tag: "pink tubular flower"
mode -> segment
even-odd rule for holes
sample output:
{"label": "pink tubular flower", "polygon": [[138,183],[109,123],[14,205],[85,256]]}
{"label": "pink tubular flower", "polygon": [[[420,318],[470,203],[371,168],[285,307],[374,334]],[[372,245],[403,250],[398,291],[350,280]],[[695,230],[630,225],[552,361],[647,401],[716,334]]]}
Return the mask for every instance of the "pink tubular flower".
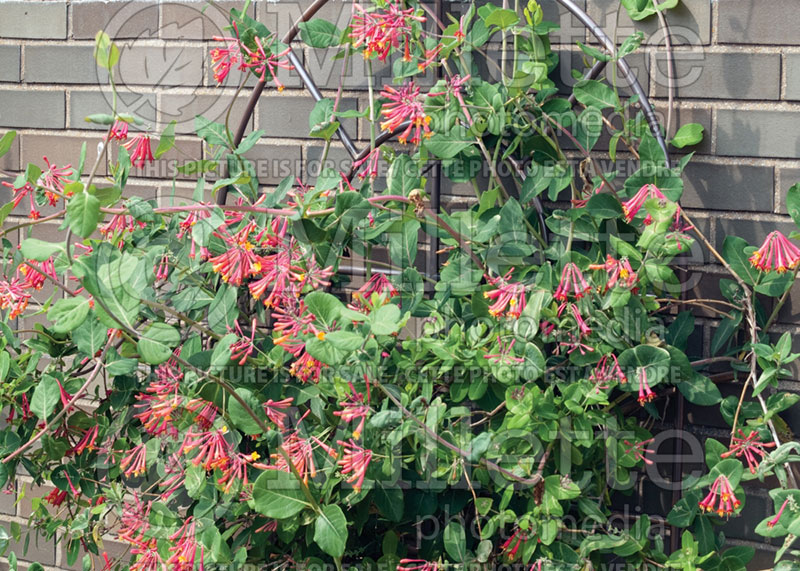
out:
{"label": "pink tubular flower", "polygon": [[597,391],[608,388],[611,385],[605,384],[611,381],[616,381],[622,384],[627,383],[627,378],[620,367],[617,359],[614,354],[603,355],[588,379],[597,385]]}
{"label": "pink tubular flower", "polygon": [[160,260],[154,268],[155,277],[157,282],[162,282],[167,280],[169,276],[169,257],[166,253]]}
{"label": "pink tubular flower", "polygon": [[21,264],[18,269],[20,274],[25,278],[21,283],[22,287],[29,288],[37,290],[41,289],[46,279],[46,275],[56,280],[56,273],[52,256],[43,262],[39,262],[32,260],[27,260],[26,263]]}
{"label": "pink tubular flower", "polygon": [[385,119],[380,123],[380,128],[391,133],[397,129],[406,121],[410,122],[408,126],[398,138],[401,143],[405,143],[410,139],[411,144],[419,144],[421,137],[431,137],[429,125],[431,118],[425,114],[423,103],[419,100],[420,88],[411,80],[406,82],[398,89],[386,85],[381,93],[382,97],[389,99],[389,103],[383,105],[381,112]]}
{"label": "pink tubular flower", "polygon": [[[167,563],[173,571],[193,571],[197,569],[202,571],[203,567],[204,550],[203,546],[196,541],[195,534],[195,522],[192,516],[189,516],[179,530],[169,537],[172,544],[168,551],[172,554]],[[200,559],[197,565],[195,564],[198,547],[200,552]]]}
{"label": "pink tubular flower", "polygon": [[244,279],[261,271],[262,267],[262,259],[253,252],[254,245],[249,240],[249,236],[251,225],[248,225],[234,236],[223,236],[223,238],[230,247],[228,251],[209,259],[213,271],[220,274],[223,281],[232,285],[239,286]]}
{"label": "pink tubular flower", "polygon": [[288,47],[278,54],[273,53],[263,45],[260,38],[256,36],[254,39],[256,46],[256,50],[251,50],[245,45],[241,45],[247,55],[239,69],[250,69],[258,76],[260,81],[265,81],[266,73],[268,70],[279,91],[283,91],[284,86],[279,80],[276,73],[277,68],[290,70],[295,68],[286,61],[281,61],[292,49]]}
{"label": "pink tubular flower", "polygon": [[381,153],[380,148],[376,148],[371,151],[363,158],[353,163],[352,168],[354,169],[359,169],[366,164],[366,169],[361,170],[357,176],[363,180],[367,178],[371,181],[375,179],[378,175],[378,163]]}
{"label": "pink tubular flower", "polygon": [[55,488],[43,499],[51,505],[56,507],[61,505],[65,501],[67,497],[67,492]]}
{"label": "pink tubular flower", "polygon": [[353,437],[358,439],[363,431],[364,426],[367,416],[371,410],[369,405],[370,397],[369,382],[365,374],[366,388],[366,402],[364,393],[356,392],[355,388],[352,383],[349,383],[351,392],[344,401],[338,403],[343,409],[332,412],[335,416],[339,416],[343,421],[348,422],[360,421],[358,425],[353,431]]}
{"label": "pink tubular flower", "polygon": [[120,461],[120,468],[126,477],[135,477],[143,475],[146,471],[146,447],[143,443],[132,448],[124,458]]}
{"label": "pink tubular flower", "polygon": [[150,138],[148,134],[141,134],[121,144],[130,152],[131,164],[139,168],[143,168],[145,161],[153,163],[154,159],[151,148],[150,142]]}
{"label": "pink tubular flower", "polygon": [[[238,38],[234,37],[225,37],[213,36],[212,39],[217,42],[223,42],[226,47],[214,48],[210,51],[210,55],[213,66],[215,80],[219,84],[223,83],[230,71],[233,65],[242,62],[243,59]],[[238,31],[234,22],[234,30],[238,36]]]}
{"label": "pink tubular flower", "polygon": [[627,222],[631,222],[644,204],[649,198],[654,198],[666,200],[664,195],[655,185],[649,184],[644,184],[635,195],[628,200],[622,203],[624,217]]}
{"label": "pink tubular flower", "polygon": [[430,50],[426,50],[424,55],[424,59],[418,63],[418,70],[423,71],[437,60],[438,56],[441,51],[443,46],[442,44],[438,44],[437,46]]}
{"label": "pink tubular flower", "polygon": [[655,394],[649,385],[647,379],[647,371],[646,367],[639,367],[639,392],[638,401],[643,407],[646,402],[651,402],[655,398]]}
{"label": "pink tubular flower", "polygon": [[18,278],[14,278],[10,281],[0,280],[0,310],[10,309],[8,319],[14,319],[24,312],[27,307],[31,294],[25,291],[23,282],[22,284]]}
{"label": "pink tubular flower", "polygon": [[[335,457],[336,453],[332,448],[315,437],[305,438],[301,437],[296,429],[285,437],[282,446],[284,451],[288,456],[291,463],[307,484],[309,477],[316,477],[316,466],[314,462],[314,447],[320,447],[327,452],[330,456]],[[283,455],[279,453],[275,453],[271,455],[273,464],[268,468],[287,472],[291,472],[290,467]]]}
{"label": "pink tubular flower", "polygon": [[524,362],[524,358],[514,356],[511,352],[516,340],[517,339],[512,339],[510,343],[505,347],[500,337],[498,335],[497,340],[499,348],[499,352],[494,354],[488,354],[484,355],[484,358],[495,364],[499,364],[510,365],[522,363]]}
{"label": "pink tubular flower", "polygon": [[357,48],[364,46],[363,56],[369,59],[374,52],[380,61],[385,61],[392,48],[398,48],[402,42],[405,49],[404,59],[409,60],[409,44],[412,30],[411,26],[412,22],[424,22],[425,18],[421,16],[415,16],[413,8],[401,9],[400,4],[397,0],[390,0],[382,10],[369,12],[357,3],[353,4],[353,13],[350,37],[353,41],[353,46]]}
{"label": "pink tubular flower", "polygon": [[99,427],[96,425],[85,431],[81,439],[67,454],[73,454],[80,455],[86,450],[92,451],[96,449],[95,445],[98,434]]}
{"label": "pink tubular flower", "polygon": [[591,333],[591,329],[586,322],[580,312],[576,304],[570,304],[573,315],[575,318],[578,326],[579,334],[582,336],[588,335]]}
{"label": "pink tubular flower", "polygon": [[120,119],[116,119],[113,124],[110,131],[109,135],[108,140],[115,140],[123,141],[127,139],[129,127],[129,123]]}
{"label": "pink tubular flower", "polygon": [[[235,323],[235,332],[239,338],[230,346],[231,356],[233,360],[239,359],[238,364],[242,367],[246,362],[248,357],[253,353],[255,348],[254,343],[254,337],[256,329],[256,320],[254,316],[251,323],[251,332],[249,338],[244,334],[237,320]],[[231,331],[229,326],[229,332]]]}
{"label": "pink tubular flower", "polygon": [[136,221],[131,215],[125,214],[115,214],[107,224],[100,228],[99,232],[107,239],[112,240],[126,232],[133,232],[137,226],[144,229],[145,225],[142,221]]}
{"label": "pink tubular flower", "polygon": [[215,420],[218,414],[218,410],[215,405],[203,399],[196,398],[191,400],[185,405],[187,410],[195,413],[194,421],[201,430],[207,430],[212,427]]}
{"label": "pink tubular flower", "polygon": [[39,183],[42,187],[46,189],[48,198],[50,202],[54,206],[59,197],[52,193],[64,194],[64,185],[71,182],[68,177],[72,176],[74,172],[70,164],[63,167],[59,167],[50,163],[47,157],[42,157],[48,168],[42,174]]}
{"label": "pink tubular flower", "polygon": [[26,195],[28,196],[30,205],[29,216],[32,220],[36,220],[40,218],[41,214],[35,202],[35,188],[30,183],[26,182],[20,187],[16,187],[12,182],[2,181],[0,184],[12,189],[14,196],[13,203],[15,209]]}
{"label": "pink tubular flower", "polygon": [[606,262],[603,264],[593,264],[588,267],[592,270],[605,270],[609,276],[605,286],[604,291],[608,291],[616,285],[627,288],[633,287],[636,283],[637,279],[637,275],[633,270],[628,259],[624,258],[618,260],[607,254]]}
{"label": "pink tubular flower", "polygon": [[438,563],[419,559],[401,559],[395,571],[438,571],[439,569]]}
{"label": "pink tubular flower", "polygon": [[735,496],[727,476],[723,475],[719,475],[713,483],[708,495],[698,504],[701,509],[708,512],[715,512],[721,517],[724,515],[729,516],[734,513],[735,509],[739,508],[741,503]]}
{"label": "pink tubular flower", "polygon": [[769,234],[760,248],[752,254],[749,260],[753,267],[766,272],[775,270],[779,273],[783,273],[788,269],[795,269],[800,261],[800,250],[795,246],[779,231],[774,231]]}
{"label": "pink tubular flower", "polygon": [[378,294],[378,304],[383,305],[398,294],[397,290],[387,278],[385,273],[376,273],[352,295],[353,303],[347,307],[357,311],[363,311],[373,309],[372,304],[372,298],[374,294]]}
{"label": "pink tubular flower", "polygon": [[483,294],[485,298],[495,301],[489,308],[489,313],[496,317],[504,312],[506,316],[513,318],[519,318],[526,305],[525,292],[525,286],[520,282],[509,282],[513,269],[512,267],[503,277],[491,278],[487,276],[487,281],[496,288]]}
{"label": "pink tubular flower", "polygon": [[507,557],[509,561],[513,561],[516,557],[520,547],[524,547],[525,543],[529,540],[529,535],[519,528],[516,528],[510,537],[505,541],[501,547],[502,553]]}
{"label": "pink tubular flower", "polygon": [[584,296],[591,288],[578,267],[575,263],[570,262],[565,265],[563,269],[560,283],[553,296],[557,301],[566,301],[569,295],[573,295],[577,300]]}
{"label": "pink tubular flower", "polygon": [[638,460],[642,460],[645,464],[652,465],[653,461],[645,457],[646,452],[651,454],[655,452],[654,450],[645,448],[646,445],[654,442],[654,437],[640,442],[632,443],[627,440],[623,443],[629,447],[625,450],[625,454],[631,454]]}
{"label": "pink tubular flower", "polygon": [[285,430],[285,421],[287,417],[287,414],[281,411],[290,407],[293,401],[293,396],[279,401],[274,401],[270,399],[262,405],[268,418],[275,424],[278,429],[282,431]]}
{"label": "pink tubular flower", "polygon": [[185,454],[196,449],[199,451],[192,460],[194,467],[202,464],[205,470],[210,471],[217,469],[225,470],[230,462],[231,446],[226,439],[227,427],[223,426],[218,429],[198,432],[188,431],[181,447],[181,453]]}
{"label": "pink tubular flower", "polygon": [[767,528],[773,528],[778,523],[781,518],[785,508],[789,502],[790,498],[791,497],[787,497],[784,501],[779,510],[774,518],[767,522]]}
{"label": "pink tubular flower", "polygon": [[360,492],[365,476],[368,467],[372,457],[372,451],[364,448],[358,445],[351,439],[347,442],[337,441],[344,449],[342,458],[337,463],[341,466],[343,475],[349,475],[349,479],[345,480],[349,483],[354,483],[354,489],[356,493]]}
{"label": "pink tubular flower", "polygon": [[[738,430],[740,437],[732,436],[729,450],[721,454],[721,458],[726,458],[734,455],[738,458],[744,455],[749,469],[752,474],[756,473],[760,461],[765,457],[767,453],[765,449],[776,446],[774,442],[765,443],[760,441],[760,437],[757,431],[753,430],[747,437],[741,429]],[[757,459],[756,455],[760,456]]]}

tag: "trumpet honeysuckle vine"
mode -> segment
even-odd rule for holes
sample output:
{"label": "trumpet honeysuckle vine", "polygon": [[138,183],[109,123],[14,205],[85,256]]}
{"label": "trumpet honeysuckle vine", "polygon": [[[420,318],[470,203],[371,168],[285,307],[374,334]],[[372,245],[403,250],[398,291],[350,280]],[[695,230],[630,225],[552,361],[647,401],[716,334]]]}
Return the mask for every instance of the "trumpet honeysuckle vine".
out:
{"label": "trumpet honeysuckle vine", "polygon": [[[362,110],[340,110],[341,91],[318,102],[309,117],[309,135],[325,142],[325,158],[343,118],[361,118],[369,127],[370,143],[349,166],[293,173],[275,186],[262,186],[245,154],[266,133],[254,131],[235,144],[228,112],[220,122],[199,115],[194,122],[206,158],[187,161],[177,170],[197,177],[193,199],[166,206],[125,191],[128,179],[173,148],[175,123],[160,129],[118,109],[86,118],[108,128],[68,165],[30,164],[7,185],[13,199],[1,208],[3,264],[0,286],[0,401],[7,418],[0,437],[0,484],[12,488],[19,472],[55,489],[34,500],[30,531],[13,524],[0,535],[0,549],[34,531],[63,542],[69,564],[82,560],[84,569],[186,570],[250,564],[266,569],[373,569],[438,571],[462,569],[590,569],[621,560],[632,568],[745,569],[753,550],[725,545],[725,523],[748,512],[746,481],[770,482],[774,512],[755,528],[764,537],[777,538],[776,569],[796,569],[800,500],[795,474],[800,448],[780,415],[799,400],[778,385],[795,359],[790,335],[771,332],[800,268],[799,233],[771,232],[759,248],[729,235],[718,252],[681,207],[682,173],[692,154],[670,164],[636,104],[603,80],[579,79],[566,91],[552,80],[558,61],[547,36],[554,29],[535,0],[513,11],[489,2],[439,20],[425,4],[401,0],[356,2],[346,30],[316,17],[297,24],[303,43],[341,62],[343,79],[357,58],[389,67],[392,78],[380,84],[369,74],[367,103]],[[680,498],[663,520],[643,515],[621,521],[614,509],[643,476],[659,486],[659,427],[672,427],[676,397],[720,414],[730,427],[730,438],[704,440],[706,470],[680,481]],[[262,24],[234,8],[228,29],[209,53],[215,79],[222,83],[234,69],[280,92],[279,71],[291,69],[291,49]],[[717,299],[695,299],[677,266],[687,266],[706,250],[725,273]],[[461,210],[439,209],[426,193],[428,168],[438,163],[443,176],[474,188],[475,201]],[[636,33],[611,52],[580,44],[586,65],[615,61],[636,50],[644,38]],[[108,71],[114,103],[118,47],[101,31],[96,38],[96,63]],[[622,0],[622,7],[637,21],[675,3]],[[696,309],[717,321],[709,347],[696,346]],[[703,129],[686,124],[669,143],[678,149],[699,143]],[[421,271],[418,250],[436,239],[440,265]],[[800,184],[787,194],[787,212],[800,224]],[[638,169],[603,172],[595,157],[603,155]],[[58,241],[36,239],[41,224],[60,224]],[[111,539],[128,548],[112,558],[103,545]],[[725,399],[718,385],[733,376],[739,382]],[[0,138],[0,155],[8,151],[16,133]],[[229,203],[216,204],[222,188],[230,190]],[[680,542],[665,545],[665,527]],[[609,146],[596,149],[605,131]]]}

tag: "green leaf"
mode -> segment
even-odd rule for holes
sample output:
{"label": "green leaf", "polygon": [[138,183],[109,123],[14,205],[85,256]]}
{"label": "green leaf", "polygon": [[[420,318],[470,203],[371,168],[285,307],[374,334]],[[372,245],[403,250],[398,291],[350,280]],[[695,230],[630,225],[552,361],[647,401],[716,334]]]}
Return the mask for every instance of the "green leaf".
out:
{"label": "green leaf", "polygon": [[449,159],[454,158],[461,151],[473,145],[473,140],[455,135],[444,135],[437,133],[431,137],[424,140],[424,145],[428,150],[439,158],[444,159]]}
{"label": "green leaf", "polygon": [[322,19],[315,18],[305,22],[301,22],[297,25],[300,28],[302,41],[308,45],[315,48],[326,48],[339,45],[342,37],[342,32],[337,26],[332,23]]}
{"label": "green leaf", "polygon": [[39,419],[44,420],[53,412],[56,406],[60,401],[60,389],[58,385],[58,381],[52,376],[45,374],[37,385],[33,393],[30,403],[30,409]]}
{"label": "green leaf", "polygon": [[651,388],[666,378],[670,370],[670,355],[668,351],[662,348],[649,345],[639,345],[621,352],[618,359],[619,363],[629,380],[627,384],[621,386],[623,390],[632,391],[638,391],[640,383],[640,370],[645,369],[647,383]]}
{"label": "green leaf", "polygon": [[314,528],[314,540],[321,549],[330,556],[337,558],[343,556],[348,536],[347,521],[340,507],[335,504],[324,505],[317,517]]}
{"label": "green leaf", "polygon": [[714,383],[707,377],[696,372],[694,378],[688,381],[681,381],[677,383],[677,387],[681,392],[691,403],[699,405],[708,406],[718,404],[723,400],[720,391]]}
{"label": "green leaf", "polygon": [[460,563],[466,561],[467,556],[466,547],[466,535],[463,526],[458,522],[453,520],[445,527],[443,540],[446,552],[454,561]]}
{"label": "green leaf", "polygon": [[149,364],[156,365],[168,360],[172,354],[172,350],[177,346],[180,341],[180,333],[176,328],[168,324],[160,322],[157,322],[150,325],[141,336],[137,343],[137,349],[141,357],[142,361]]}
{"label": "green leaf", "polygon": [[758,271],[753,267],[749,261],[749,256],[745,249],[751,246],[743,239],[735,236],[730,235],[725,237],[722,249],[722,257],[730,264],[732,268],[743,281],[749,285],[754,285],[758,276]]}
{"label": "green leaf", "polygon": [[681,148],[698,144],[702,141],[704,128],[701,124],[695,123],[684,124],[676,133],[675,136],[671,139],[670,143],[677,148]]}
{"label": "green leaf", "polygon": [[231,352],[230,347],[238,338],[237,334],[232,333],[227,334],[217,342],[212,353],[210,365],[213,371],[219,371],[230,363],[231,357]]}
{"label": "green leaf", "polygon": [[160,158],[165,153],[171,149],[174,145],[175,136],[174,133],[176,124],[176,120],[172,120],[164,129],[161,134],[157,148],[154,155],[156,159]]}
{"label": "green leaf", "polygon": [[786,202],[787,211],[797,226],[800,227],[800,183],[797,183],[790,187],[787,193]]}
{"label": "green leaf", "polygon": [[115,66],[119,59],[120,53],[117,47],[111,40],[108,34],[103,31],[99,31],[96,36],[95,40],[94,57],[98,65],[106,69],[110,70]]}
{"label": "green leaf", "polygon": [[86,320],[78,327],[73,331],[73,339],[79,350],[88,355],[93,356],[102,348],[107,339],[107,328],[100,323],[95,317]]}
{"label": "green leaf", "polygon": [[228,146],[229,142],[226,130],[224,125],[210,120],[200,115],[195,117],[194,125],[197,135],[211,145],[215,145]]}
{"label": "green leaf", "polygon": [[64,251],[64,247],[62,243],[53,243],[33,238],[26,238],[21,245],[21,253],[25,258],[40,261],[44,261],[50,258],[56,252]]}
{"label": "green leaf", "polygon": [[236,300],[237,288],[231,286],[225,285],[218,290],[208,309],[208,327],[218,334],[226,334],[229,329],[234,327],[234,323],[238,314],[235,310],[236,306]]}
{"label": "green leaf", "polygon": [[499,8],[492,11],[484,20],[486,26],[490,26],[494,25],[504,30],[514,26],[519,22],[519,16],[513,10]]}
{"label": "green leaf", "polygon": [[403,154],[396,157],[391,166],[388,173],[388,188],[389,194],[408,196],[411,190],[421,187],[420,173],[416,162],[411,159],[408,155]]}
{"label": "green leaf", "polygon": [[237,155],[242,155],[248,151],[264,136],[265,132],[264,130],[258,130],[248,134],[239,144],[237,148],[233,153]]}
{"label": "green leaf", "polygon": [[364,342],[364,338],[360,335],[356,333],[347,331],[333,331],[325,335],[325,340],[338,349],[347,352],[351,352],[359,348]]}
{"label": "green leaf", "polygon": [[580,49],[587,55],[597,60],[598,61],[607,62],[611,60],[612,56],[605,52],[591,46],[586,45],[579,41],[577,43]]}
{"label": "green leaf", "polygon": [[[250,413],[237,399],[230,397],[228,401],[227,413],[233,425],[247,435],[259,435],[263,432],[263,428]],[[245,388],[239,387],[235,391],[259,419],[266,425],[267,419],[260,402],[250,390]]]}
{"label": "green leaf", "polygon": [[75,195],[70,198],[67,206],[67,220],[72,231],[83,238],[87,238],[96,230],[100,217],[100,202],[98,198],[90,194],[84,192]]}
{"label": "green leaf", "polygon": [[50,309],[47,314],[48,319],[54,322],[53,330],[57,333],[67,333],[73,330],[83,323],[89,313],[90,307],[88,298],[80,297],[69,297],[57,301]]}
{"label": "green leaf", "polygon": [[586,204],[587,211],[595,217],[603,219],[613,219],[622,215],[622,208],[619,200],[609,194],[599,193],[592,196]]}
{"label": "green leaf", "polygon": [[408,220],[400,227],[399,232],[394,232],[389,235],[389,251],[391,260],[401,269],[412,267],[417,256],[418,252],[418,234],[421,227],[420,221],[412,220]]}
{"label": "green leaf", "polygon": [[307,502],[298,481],[292,474],[277,470],[266,470],[255,480],[253,491],[253,509],[268,518],[285,519],[292,517],[311,505]]}
{"label": "green leaf", "polygon": [[304,298],[308,311],[312,314],[326,326],[330,326],[339,317],[344,306],[340,300],[334,296],[325,292],[312,292]]}
{"label": "green leaf", "polygon": [[573,89],[574,94],[577,100],[588,107],[594,107],[598,109],[615,108],[619,107],[619,100],[617,95],[611,87],[604,83],[597,80],[588,79],[577,82]]}
{"label": "green leaf", "polygon": [[370,316],[371,330],[373,334],[380,335],[389,335],[395,333],[399,330],[400,326],[401,313],[400,308],[396,305],[390,303],[382,306]]}
{"label": "green leaf", "polygon": [[0,137],[0,157],[6,154],[10,149],[16,136],[16,131],[11,130],[5,133],[1,139]]}
{"label": "green leaf", "polygon": [[621,0],[621,4],[624,6],[632,20],[637,21],[642,20],[660,11],[675,8],[678,4],[680,0],[659,0],[657,8],[652,0]]}

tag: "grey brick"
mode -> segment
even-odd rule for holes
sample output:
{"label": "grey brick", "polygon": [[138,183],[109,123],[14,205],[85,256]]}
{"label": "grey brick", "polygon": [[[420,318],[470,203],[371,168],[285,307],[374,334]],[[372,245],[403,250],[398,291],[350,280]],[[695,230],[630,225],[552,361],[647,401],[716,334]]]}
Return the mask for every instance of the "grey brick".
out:
{"label": "grey brick", "polygon": [[0,37],[32,39],[65,39],[67,35],[67,2],[15,2],[0,2]]}
{"label": "grey brick", "polygon": [[10,489],[10,493],[5,493],[8,488],[4,488],[2,492],[0,492],[0,513],[10,515],[15,515],[16,511],[16,507],[15,503],[17,498],[16,489],[13,484]]}
{"label": "grey brick", "polygon": [[723,43],[789,45],[800,45],[800,37],[797,33],[797,4],[795,0],[727,0],[718,3],[719,17],[718,42]]}
{"label": "grey brick", "polygon": [[21,50],[19,46],[0,46],[0,82],[19,82],[20,78],[20,54]]}
{"label": "grey brick", "polygon": [[[71,91],[69,97],[69,103],[68,126],[73,129],[89,129],[106,130],[107,126],[85,122],[85,118],[89,115],[99,113],[111,113],[112,105],[111,93],[94,91]],[[132,92],[123,88],[118,91],[117,106],[117,112],[131,113],[150,123],[156,123],[156,94],[149,90],[145,92]]]}
{"label": "grey brick", "polygon": [[[214,3],[198,2],[171,2],[161,4],[161,37],[165,39],[186,39],[191,40],[210,39],[214,36],[231,35],[225,32],[224,28],[229,25],[229,14],[231,8],[242,9],[245,3],[241,1],[223,1]],[[252,6],[248,14],[253,15],[254,11]]]}
{"label": "grey brick", "polygon": [[302,172],[302,160],[301,147],[297,145],[278,145],[262,143],[257,143],[244,157],[254,162],[256,175],[261,185],[275,185],[287,176],[300,176]]}
{"label": "grey brick", "polygon": [[[97,155],[97,144],[102,141],[100,133],[93,137],[81,137],[65,135],[23,134],[21,138],[21,164],[25,165],[30,162],[39,165],[43,164],[42,156],[47,156],[50,161],[60,167],[70,163],[76,169],[78,164],[82,145],[86,142],[87,148],[86,159],[83,174],[88,174]],[[105,168],[102,163],[98,170],[98,174],[106,174]]]}
{"label": "grey brick", "polygon": [[146,37],[157,37],[158,31],[158,17],[159,7],[157,3],[146,1],[130,1],[126,2],[80,2],[71,4],[73,36],[76,39],[94,39],[98,31],[103,30],[115,40]]}
{"label": "grey brick", "polygon": [[312,146],[307,149],[305,165],[301,178],[307,183],[311,182],[314,177],[318,176],[323,168],[331,168],[338,172],[346,172],[350,169],[351,160],[349,155],[343,147],[337,143],[333,143],[329,151],[323,166],[322,161],[323,146]]}
{"label": "grey brick", "polygon": [[780,167],[778,173],[778,186],[780,193],[780,203],[776,205],[779,212],[784,214],[788,213],[786,205],[786,196],[789,189],[795,184],[800,183],[800,168],[786,168]]}
{"label": "grey brick", "polygon": [[[198,95],[188,95],[168,94],[162,95],[158,108],[159,122],[162,128],[172,120],[177,120],[176,133],[195,133],[194,122],[195,116],[200,115],[209,120],[224,123],[228,107],[232,100],[231,96],[220,94],[210,95],[206,94]],[[230,125],[231,131],[235,129],[244,113],[247,100],[243,97],[239,97],[235,102],[233,110],[230,115]],[[248,125],[253,125],[251,119]]]}
{"label": "grey brick", "polygon": [[[20,156],[20,146],[19,142],[20,138],[20,134],[17,134],[8,152],[0,158],[0,169],[10,171],[15,171],[19,170]],[[0,138],[8,131],[4,130],[0,133]]]}
{"label": "grey brick", "polygon": [[787,54],[783,57],[785,58],[786,72],[786,89],[785,98],[791,100],[800,100],[800,54]]}
{"label": "grey brick", "polygon": [[684,173],[684,191],[682,203],[685,207],[715,210],[760,211],[771,212],[773,208],[773,190],[774,173],[772,167],[741,165],[726,165],[697,162],[690,162]]}
{"label": "grey brick", "polygon": [[[262,97],[258,104],[259,128],[265,130],[268,137],[292,137],[307,138],[309,133],[309,126],[308,117],[315,104],[314,99],[304,93],[303,95],[291,95],[269,96]],[[357,109],[357,100],[350,98],[343,98],[338,106],[340,110]],[[356,121],[352,119],[344,119],[342,124],[352,137],[356,137]]]}
{"label": "grey brick", "polygon": [[107,80],[107,73],[98,67],[94,58],[92,46],[82,46],[52,44],[48,45],[34,45],[25,47],[25,67],[24,80],[29,83],[105,84]]}
{"label": "grey brick", "polygon": [[751,245],[757,247],[761,245],[768,234],[774,230],[778,230],[787,235],[796,229],[795,225],[790,222],[760,221],[737,218],[717,219],[716,244],[717,249],[721,248],[725,237],[728,235],[738,236],[744,239]]}
{"label": "grey brick", "polygon": [[[306,9],[312,4],[312,0],[297,0],[276,2],[269,0],[256,0],[255,5],[257,19],[266,25],[269,30],[278,33],[281,38],[301,16]],[[339,0],[331,0],[322,6],[315,16],[333,23],[342,30],[346,28],[349,23],[352,12],[352,3]]]}
{"label": "grey brick", "polygon": [[[780,96],[780,54],[744,53],[708,53],[677,51],[675,55],[675,76],[676,96],[680,98],[695,98],[777,100]],[[656,96],[665,98],[668,94],[668,65],[664,54],[657,54]]]}
{"label": "grey brick", "polygon": [[128,47],[123,46],[120,51],[119,70],[117,77],[117,85],[179,86],[199,86],[203,84],[203,68],[204,52],[203,48],[182,46],[171,47],[165,46],[161,47],[135,45]]}
{"label": "grey brick", "polygon": [[737,110],[719,109],[717,113],[717,145],[716,152],[721,155],[764,157],[796,158],[800,149],[800,117],[796,112],[749,110]]}
{"label": "grey brick", "polygon": [[65,91],[22,91],[0,90],[0,126],[7,127],[36,128],[63,128],[65,124]]}
{"label": "grey brick", "polygon": [[[668,11],[668,19],[673,45],[686,45],[709,44],[711,40],[711,2],[707,0],[683,0],[677,7]],[[663,44],[663,35],[660,30],[658,18],[654,15],[642,21],[634,22],[629,18],[625,10],[621,9],[619,28],[616,32],[616,37],[621,40],[631,35],[637,30],[643,31],[646,37],[646,42],[655,45]],[[609,36],[613,38],[619,3],[615,0],[588,0],[587,11]]]}

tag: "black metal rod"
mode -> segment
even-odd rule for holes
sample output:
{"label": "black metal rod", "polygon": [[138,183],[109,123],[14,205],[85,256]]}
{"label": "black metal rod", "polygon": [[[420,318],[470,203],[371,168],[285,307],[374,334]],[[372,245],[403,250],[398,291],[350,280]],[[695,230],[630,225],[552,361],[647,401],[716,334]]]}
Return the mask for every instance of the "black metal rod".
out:
{"label": "black metal rod", "polygon": [[[671,167],[666,142],[660,128],[659,122],[646,93],[623,57],[617,59],[617,65],[627,83],[638,97],[644,114],[653,135],[664,153],[667,167]],[[556,0],[582,22],[611,55],[616,55],[616,47],[614,43],[602,29],[585,11],[575,4],[573,0]]]}

